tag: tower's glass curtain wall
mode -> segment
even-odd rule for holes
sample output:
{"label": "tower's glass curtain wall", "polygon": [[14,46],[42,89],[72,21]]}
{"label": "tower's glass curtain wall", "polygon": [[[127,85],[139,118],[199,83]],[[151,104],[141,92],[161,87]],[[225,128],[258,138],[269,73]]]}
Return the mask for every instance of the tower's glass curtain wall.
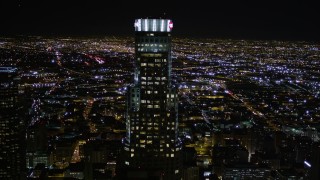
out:
{"label": "tower's glass curtain wall", "polygon": [[181,148],[181,144],[177,136],[178,118],[177,108],[178,100],[176,92],[171,83],[171,31],[173,27],[172,21],[168,19],[136,19],[134,24],[135,30],[135,77],[134,86],[129,89],[127,107],[128,107],[126,127],[127,132],[125,140],[125,150],[127,157],[124,163],[131,168],[144,169],[155,174],[164,179],[178,179],[181,175],[181,159],[180,154]]}

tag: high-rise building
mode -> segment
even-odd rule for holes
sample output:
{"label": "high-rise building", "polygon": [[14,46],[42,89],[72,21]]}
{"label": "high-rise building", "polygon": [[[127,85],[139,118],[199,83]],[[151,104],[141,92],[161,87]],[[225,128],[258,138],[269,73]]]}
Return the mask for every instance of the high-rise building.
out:
{"label": "high-rise building", "polygon": [[18,94],[17,72],[17,68],[7,67],[0,67],[0,179],[26,179],[25,174],[23,173],[26,165],[24,160],[25,154],[23,150],[23,134],[22,123],[19,118],[18,113],[19,110],[17,106]]}
{"label": "high-rise building", "polygon": [[124,163],[128,168],[127,178],[139,178],[180,179],[182,174],[181,165],[181,143],[178,137],[178,113],[177,108],[178,100],[176,91],[171,82],[171,33],[173,25],[172,21],[168,19],[136,19],[134,24],[135,30],[135,67],[134,86],[129,88],[128,93],[127,109],[126,136],[124,143],[124,147],[126,156]]}

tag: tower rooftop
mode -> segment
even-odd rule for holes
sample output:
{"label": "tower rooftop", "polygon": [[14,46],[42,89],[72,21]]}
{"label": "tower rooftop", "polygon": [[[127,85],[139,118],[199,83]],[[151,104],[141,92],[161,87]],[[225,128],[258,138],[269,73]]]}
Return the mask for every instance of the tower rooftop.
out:
{"label": "tower rooftop", "polygon": [[173,28],[173,24],[172,20],[168,19],[136,19],[134,25],[136,33],[137,32],[171,32]]}

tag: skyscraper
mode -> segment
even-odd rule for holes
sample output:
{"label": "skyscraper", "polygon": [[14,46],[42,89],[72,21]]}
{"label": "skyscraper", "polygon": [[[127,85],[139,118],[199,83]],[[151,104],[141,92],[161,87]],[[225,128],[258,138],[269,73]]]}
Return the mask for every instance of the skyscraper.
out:
{"label": "skyscraper", "polygon": [[[135,67],[134,86],[128,89],[127,116],[126,128],[127,132],[125,140],[125,151],[126,157],[124,163],[129,169],[144,172],[136,175],[142,178],[142,173],[147,178],[153,177],[161,179],[180,179],[181,175],[181,143],[177,136],[178,118],[177,106],[178,102],[176,91],[171,82],[171,33],[173,25],[172,21],[168,19],[136,19],[134,24],[135,30]],[[131,173],[133,178],[135,173]]]}
{"label": "skyscraper", "polygon": [[23,172],[25,167],[24,154],[25,154],[22,147],[23,141],[22,124],[19,118],[18,113],[17,101],[18,99],[18,85],[16,80],[17,76],[17,69],[10,67],[0,67],[0,179],[25,179],[25,174],[21,172]]}

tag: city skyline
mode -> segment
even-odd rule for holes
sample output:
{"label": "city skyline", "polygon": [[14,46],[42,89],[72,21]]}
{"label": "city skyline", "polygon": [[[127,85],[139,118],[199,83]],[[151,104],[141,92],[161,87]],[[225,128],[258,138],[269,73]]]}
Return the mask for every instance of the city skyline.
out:
{"label": "city skyline", "polygon": [[317,19],[320,15],[315,6],[312,2],[276,2],[272,1],[252,2],[239,1],[213,2],[199,1],[196,3],[175,1],[171,2],[163,1],[154,5],[143,1],[134,2],[115,1],[117,2],[104,2],[96,0],[92,1],[77,2],[71,1],[66,2],[59,0],[50,3],[40,2],[31,2],[24,0],[7,1],[1,2],[1,21],[3,25],[0,31],[0,35],[53,35],[85,36],[92,35],[132,35],[131,29],[133,28],[130,22],[135,18],[169,18],[174,20],[176,28],[174,32],[174,36],[224,38],[247,39],[267,39],[319,41]]}

